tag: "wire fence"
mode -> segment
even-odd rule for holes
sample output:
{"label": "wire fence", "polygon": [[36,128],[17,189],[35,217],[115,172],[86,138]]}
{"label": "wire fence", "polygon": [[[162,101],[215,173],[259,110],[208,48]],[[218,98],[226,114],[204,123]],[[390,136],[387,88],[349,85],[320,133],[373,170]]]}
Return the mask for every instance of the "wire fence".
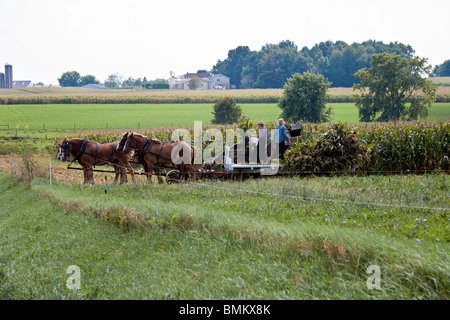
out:
{"label": "wire fence", "polygon": [[[379,207],[400,208],[404,209],[419,210],[446,211],[450,211],[450,208],[439,207],[417,206],[397,204],[362,201],[356,201],[318,197],[309,197],[298,195],[292,195],[275,192],[269,193],[239,188],[232,188],[210,184],[198,181],[194,182],[189,182],[185,180],[173,178],[170,178],[171,181],[186,185],[190,187],[208,188],[222,190],[230,192],[235,197],[236,193],[241,193],[252,194],[265,197],[275,197],[289,199],[294,199],[302,201],[322,202],[346,205],[359,205]],[[105,173],[105,196],[107,193],[107,173],[116,171],[107,171],[107,164],[127,170],[129,168],[105,160],[105,170],[95,170],[97,171]],[[147,175],[165,177],[165,175],[161,174],[149,173],[133,170],[134,174],[141,175]],[[88,170],[93,169],[93,167],[82,169],[80,170]],[[67,181],[67,167],[66,173],[65,184]],[[51,170],[51,162],[50,164],[50,172]]]}

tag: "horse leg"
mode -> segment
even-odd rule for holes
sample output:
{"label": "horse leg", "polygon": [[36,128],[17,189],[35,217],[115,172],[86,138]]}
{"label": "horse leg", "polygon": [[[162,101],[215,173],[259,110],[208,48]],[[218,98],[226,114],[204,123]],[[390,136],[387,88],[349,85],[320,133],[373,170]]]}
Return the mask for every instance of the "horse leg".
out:
{"label": "horse leg", "polygon": [[149,184],[152,184],[152,176],[153,166],[154,165],[146,163],[148,164],[144,167],[145,171],[146,169],[147,181]]}
{"label": "horse leg", "polygon": [[82,166],[83,170],[84,180],[83,179],[83,184],[87,184],[88,182],[88,178],[87,165],[83,162],[80,160],[78,160],[78,163]]}
{"label": "horse leg", "polygon": [[135,183],[134,169],[131,166],[129,162],[126,162],[125,167],[126,165],[129,174],[131,175],[133,184]]}
{"label": "horse leg", "polygon": [[93,185],[95,184],[93,170],[93,165],[91,165],[88,171],[90,184]]}
{"label": "horse leg", "polygon": [[[148,166],[146,162],[145,161],[142,163],[144,170],[145,171],[143,172],[148,173]],[[147,176],[148,178],[148,175]]]}
{"label": "horse leg", "polygon": [[114,166],[115,174],[115,178],[113,182],[113,184],[117,184],[119,177],[120,173],[121,174],[120,170],[118,166],[114,165],[113,168]]}
{"label": "horse leg", "polygon": [[195,167],[192,165],[188,165],[186,166],[187,168],[189,179],[191,181],[196,181]]}
{"label": "horse leg", "polygon": [[120,169],[120,184],[126,184],[128,182],[127,178],[126,169],[121,166],[119,169]]}
{"label": "horse leg", "polygon": [[157,176],[158,180],[159,185],[160,184],[163,184],[164,183],[162,178],[161,175],[160,169],[159,166],[154,166],[154,171]]}

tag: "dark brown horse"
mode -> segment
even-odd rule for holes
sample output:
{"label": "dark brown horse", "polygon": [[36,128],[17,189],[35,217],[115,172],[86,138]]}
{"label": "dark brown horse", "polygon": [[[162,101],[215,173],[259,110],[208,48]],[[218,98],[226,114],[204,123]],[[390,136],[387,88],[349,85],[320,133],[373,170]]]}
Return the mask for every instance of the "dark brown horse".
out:
{"label": "dark brown horse", "polygon": [[133,169],[129,163],[132,153],[127,154],[117,150],[118,141],[102,144],[90,141],[75,138],[69,140],[65,139],[59,144],[58,159],[65,162],[71,155],[75,158],[73,161],[77,160],[79,164],[83,167],[84,177],[84,183],[94,184],[93,171],[94,166],[98,165],[102,165],[106,163],[113,163],[116,174],[114,182],[116,184],[120,173],[120,183],[122,184],[127,182],[127,176],[126,171],[132,175],[133,182],[135,181]]}
{"label": "dark brown horse", "polygon": [[[160,167],[178,167],[181,173],[184,174],[186,180],[196,181],[194,162],[197,152],[196,148],[191,146],[184,141],[166,142],[162,142],[157,139],[152,139],[137,133],[129,133],[123,152],[127,153],[137,148],[139,162],[143,164],[147,177],[148,183],[152,183],[152,171],[154,171],[157,176],[159,184],[163,183],[161,175]],[[184,154],[184,152],[188,152],[188,154]]]}

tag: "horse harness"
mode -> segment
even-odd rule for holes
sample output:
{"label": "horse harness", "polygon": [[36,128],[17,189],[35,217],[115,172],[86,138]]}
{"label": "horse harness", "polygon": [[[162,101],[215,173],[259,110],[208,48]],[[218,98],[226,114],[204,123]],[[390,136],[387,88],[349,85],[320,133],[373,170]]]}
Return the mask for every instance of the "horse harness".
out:
{"label": "horse harness", "polygon": [[[137,152],[138,157],[139,156],[143,156],[148,153],[152,154],[156,156],[157,165],[159,165],[159,158],[162,158],[166,160],[171,161],[171,159],[161,155],[160,153],[163,145],[163,142],[162,142],[152,139],[147,138],[147,139],[143,146],[142,145],[142,150],[139,148]],[[157,153],[150,151],[150,149],[153,143],[155,143],[159,144],[159,147]]]}
{"label": "horse harness", "polygon": [[105,159],[100,157],[98,157],[98,152],[100,145],[97,141],[96,146],[95,155],[86,152],[87,145],[89,141],[86,137],[85,139],[82,140],[82,144],[81,145],[80,150],[76,156],[74,158],[69,165],[69,166],[75,161],[80,159],[83,154],[85,154],[94,157],[94,165],[93,165],[95,168],[95,160],[98,158],[104,161],[109,162],[113,162],[114,158],[114,154],[115,146],[116,142],[114,140],[112,147],[111,157],[110,160]]}

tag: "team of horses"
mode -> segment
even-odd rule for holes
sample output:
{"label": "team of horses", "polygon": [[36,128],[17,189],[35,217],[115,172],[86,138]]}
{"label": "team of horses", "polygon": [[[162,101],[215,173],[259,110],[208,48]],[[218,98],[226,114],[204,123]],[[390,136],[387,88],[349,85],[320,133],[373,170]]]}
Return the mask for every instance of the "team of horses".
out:
{"label": "team of horses", "polygon": [[143,135],[133,132],[125,132],[122,136],[121,140],[110,143],[99,143],[83,139],[65,139],[59,144],[58,159],[62,161],[66,161],[73,155],[72,163],[76,160],[83,168],[85,184],[94,184],[94,179],[93,174],[95,166],[107,164],[113,164],[115,175],[114,183],[117,183],[120,176],[120,184],[128,183],[127,173],[131,175],[133,183],[135,182],[134,171],[130,163],[133,156],[137,158],[137,162],[142,165],[147,179],[148,183],[152,184],[152,177],[153,173],[157,176],[159,184],[163,184],[162,173],[162,168],[171,168],[178,169],[183,180],[196,181],[196,176],[194,163],[197,153],[197,149],[183,141],[162,142],[157,139],[149,138]]}

